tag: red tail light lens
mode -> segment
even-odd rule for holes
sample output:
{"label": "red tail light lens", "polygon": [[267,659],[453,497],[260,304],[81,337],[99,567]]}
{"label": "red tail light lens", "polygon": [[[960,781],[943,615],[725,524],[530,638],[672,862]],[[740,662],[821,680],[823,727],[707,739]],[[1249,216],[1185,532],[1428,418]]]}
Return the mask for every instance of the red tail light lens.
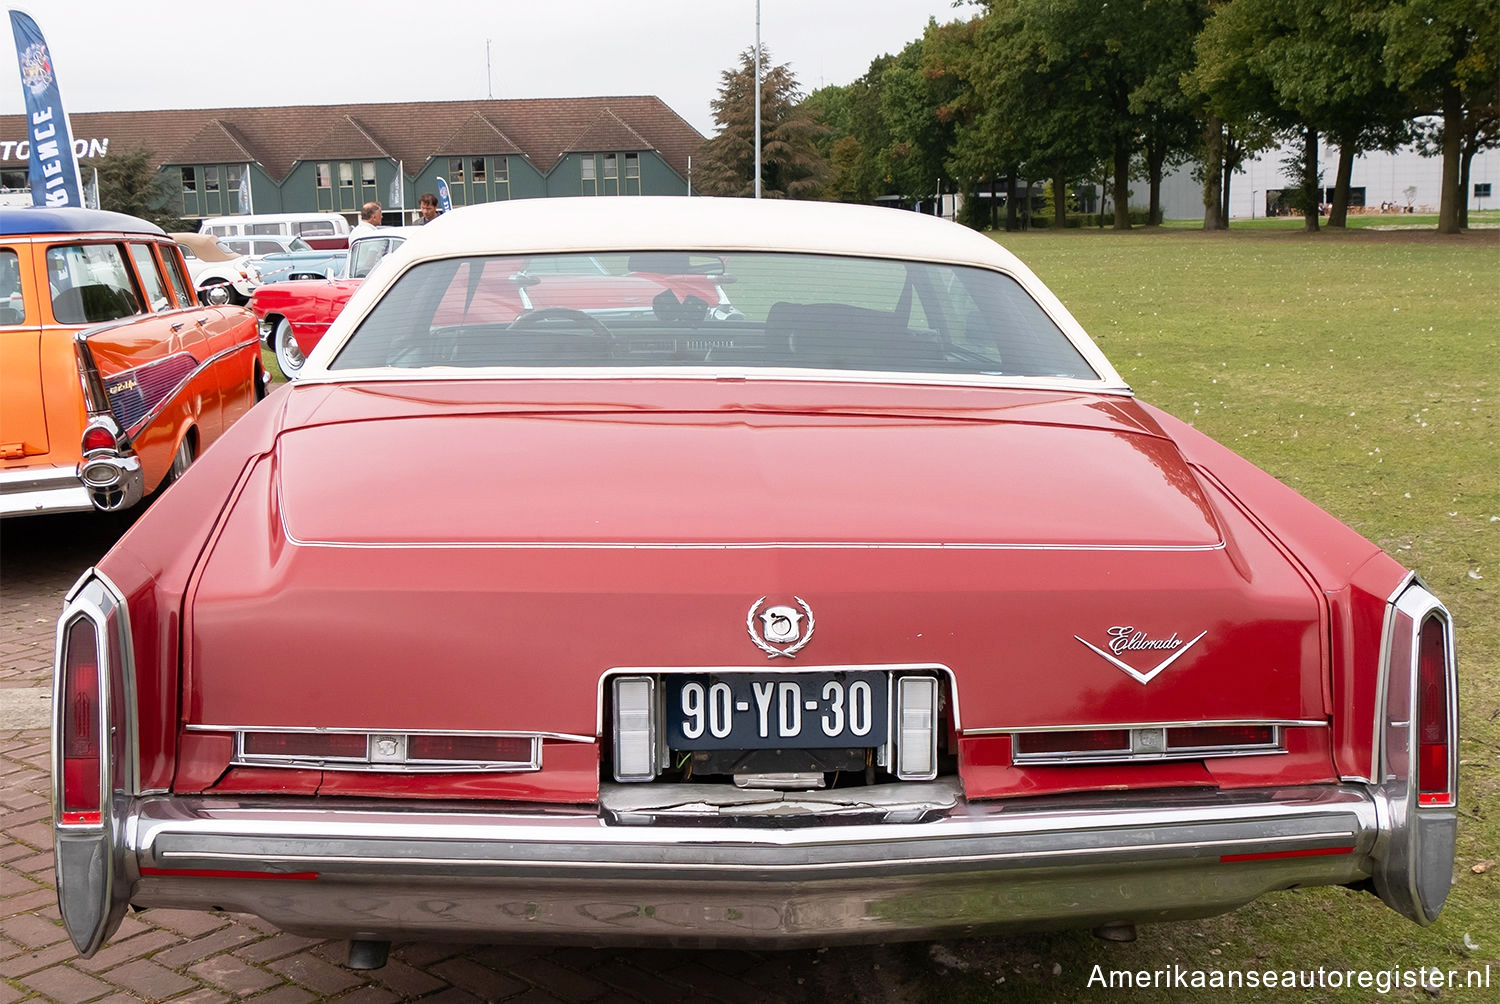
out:
{"label": "red tail light lens", "polygon": [[62,783],[59,822],[76,825],[99,825],[102,820],[101,760],[102,756],[99,655],[95,626],[89,619],[79,617],[66,629],[61,712],[62,735],[60,742]]}
{"label": "red tail light lens", "polygon": [[1418,726],[1417,773],[1419,803],[1425,805],[1451,805],[1453,800],[1450,782],[1450,697],[1447,681],[1447,639],[1444,621],[1430,616],[1423,624],[1418,650],[1417,713]]}
{"label": "red tail light lens", "polygon": [[99,450],[114,450],[118,445],[114,434],[108,429],[98,425],[87,428],[84,432],[82,439],[82,452],[86,454]]}
{"label": "red tail light lens", "polygon": [[467,736],[462,735],[411,735],[408,739],[408,760],[529,763],[533,757],[533,739],[526,737]]}
{"label": "red tail light lens", "polygon": [[1276,745],[1276,727],[1269,725],[1232,725],[1228,726],[1200,726],[1171,728],[1167,729],[1167,746],[1169,750],[1187,749],[1224,750],[1251,748],[1268,748]]}
{"label": "red tail light lens", "polygon": [[243,751],[246,756],[260,756],[351,759],[364,761],[367,754],[367,740],[365,734],[337,733],[254,732],[245,732],[243,738]]}
{"label": "red tail light lens", "polygon": [[1017,733],[1014,749],[1018,755],[1084,753],[1117,751],[1128,752],[1131,747],[1130,732],[1123,729]]}

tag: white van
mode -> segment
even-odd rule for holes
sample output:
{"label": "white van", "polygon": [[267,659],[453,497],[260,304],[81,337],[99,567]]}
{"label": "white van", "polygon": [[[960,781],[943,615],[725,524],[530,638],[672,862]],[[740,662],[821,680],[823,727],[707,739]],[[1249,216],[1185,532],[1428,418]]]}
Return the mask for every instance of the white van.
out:
{"label": "white van", "polygon": [[261,214],[216,217],[203,219],[199,232],[220,237],[235,237],[255,235],[283,235],[299,237],[315,248],[347,248],[350,228],[346,219],[338,213],[324,212],[320,213],[295,213]]}

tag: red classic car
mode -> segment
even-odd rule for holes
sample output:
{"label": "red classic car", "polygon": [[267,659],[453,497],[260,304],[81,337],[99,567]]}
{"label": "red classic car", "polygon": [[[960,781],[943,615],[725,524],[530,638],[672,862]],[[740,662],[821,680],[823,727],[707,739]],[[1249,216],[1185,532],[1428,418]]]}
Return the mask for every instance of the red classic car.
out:
{"label": "red classic car", "polygon": [[[238,425],[74,587],[58,627],[55,862],[63,920],[80,953],[97,951],[129,906],[245,910],[293,933],[350,937],[352,966],[380,965],[391,938],[757,946],[895,940],[1061,924],[1108,929],[1227,911],[1269,891],[1324,883],[1370,889],[1415,923],[1434,920],[1450,887],[1456,827],[1456,669],[1449,613],[1412,573],[1293,491],[1166,413],[1140,401],[1058,300],[1013,256],[979,233],[916,213],[835,205],[645,198],[525,201],[466,208],[422,229],[353,295],[296,382]],[[619,255],[660,272],[736,282],[733,317],[662,289],[650,310],[621,310],[611,282],[581,283],[567,304],[514,311],[514,297]]]}
{"label": "red classic car", "polygon": [[[585,308],[598,318],[699,309],[721,320],[739,316],[723,290],[722,264],[713,260],[690,261],[687,254],[615,254],[604,259],[597,255],[518,257],[491,257],[475,275],[473,288],[454,288],[435,315],[441,323],[459,323],[466,315],[482,313],[488,321],[510,321],[531,310]],[[405,237],[394,234],[356,239],[349,252],[344,279],[266,285],[250,301],[267,346],[274,351],[279,367],[290,380],[298,377],[306,360],[358,286],[383,256],[405,241]]]}
{"label": "red classic car", "polygon": [[313,349],[363,280],[386,254],[403,243],[406,237],[397,230],[357,239],[349,246],[341,277],[271,283],[257,288],[248,305],[256,318],[264,344],[273,351],[279,367],[287,378],[296,379],[308,354]]}
{"label": "red classic car", "polygon": [[0,210],[0,516],[128,508],[178,475],[261,396],[264,384],[252,316],[242,308],[200,305],[178,245],[153,224],[117,212],[25,207]]}

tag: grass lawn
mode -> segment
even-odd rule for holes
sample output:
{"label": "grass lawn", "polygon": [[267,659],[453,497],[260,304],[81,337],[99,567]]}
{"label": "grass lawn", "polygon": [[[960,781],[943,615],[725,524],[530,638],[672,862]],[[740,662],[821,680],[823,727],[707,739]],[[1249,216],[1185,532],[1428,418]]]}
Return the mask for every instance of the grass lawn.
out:
{"label": "grass lawn", "polygon": [[1107,944],[1082,931],[948,945],[967,965],[929,999],[1111,1000],[1431,1000],[1422,989],[1399,989],[1384,998],[1375,989],[1102,991],[1087,985],[1096,963],[1104,969],[1389,970],[1395,967],[1490,968],[1490,990],[1444,990],[1443,1000],[1500,1000],[1500,231],[1445,238],[1428,231],[1357,231],[1304,235],[1295,228],[1236,226],[1227,233],[1075,230],[996,234],[1056,291],[1140,395],[1230,446],[1363,533],[1420,575],[1453,612],[1457,626],[1461,711],[1461,825],[1454,886],[1442,917],[1427,929],[1409,923],[1369,894],[1336,889],[1279,892],[1225,917],[1144,927],[1133,944]]}

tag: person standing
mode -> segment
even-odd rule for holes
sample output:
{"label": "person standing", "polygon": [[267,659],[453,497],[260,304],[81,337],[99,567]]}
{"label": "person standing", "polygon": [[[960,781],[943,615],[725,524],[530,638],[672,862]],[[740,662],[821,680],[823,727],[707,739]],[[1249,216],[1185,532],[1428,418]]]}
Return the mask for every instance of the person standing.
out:
{"label": "person standing", "polygon": [[429,223],[440,215],[439,205],[437,196],[432,193],[423,193],[419,199],[419,210],[420,216],[416,223],[422,225]]}
{"label": "person standing", "polygon": [[379,203],[371,201],[364,204],[360,211],[360,222],[350,231],[350,240],[372,233],[381,226],[383,211]]}

